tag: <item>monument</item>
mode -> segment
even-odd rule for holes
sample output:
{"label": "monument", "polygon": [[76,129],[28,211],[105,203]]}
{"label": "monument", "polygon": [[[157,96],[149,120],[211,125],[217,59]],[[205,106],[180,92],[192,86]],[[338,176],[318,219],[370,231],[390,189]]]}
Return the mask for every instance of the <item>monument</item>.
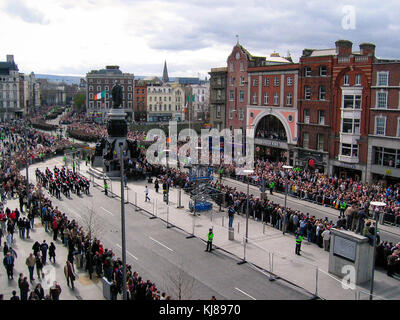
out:
{"label": "monument", "polygon": [[347,275],[347,268],[343,268],[349,266],[354,267],[355,273],[355,277],[354,281],[356,285],[372,280],[372,274],[371,269],[373,261],[374,248],[369,244],[369,240],[368,238],[350,231],[335,229],[331,229],[331,241],[330,246],[329,267],[328,271],[333,274],[342,278]]}
{"label": "monument", "polygon": [[111,110],[107,115],[107,128],[108,138],[106,139],[105,148],[103,148],[103,170],[106,175],[110,177],[116,177],[120,176],[120,159],[121,149],[125,151],[124,158],[129,158],[128,145],[126,137],[128,131],[126,117],[127,114],[121,109],[122,101],[122,88],[116,81],[112,88],[111,95],[112,93],[112,101],[113,105]]}

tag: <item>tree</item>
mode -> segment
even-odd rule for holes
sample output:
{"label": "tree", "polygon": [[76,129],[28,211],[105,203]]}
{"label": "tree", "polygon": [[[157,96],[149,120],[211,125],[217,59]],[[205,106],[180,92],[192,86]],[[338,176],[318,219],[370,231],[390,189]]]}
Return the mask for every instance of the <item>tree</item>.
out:
{"label": "tree", "polygon": [[166,292],[173,297],[179,300],[191,300],[193,295],[193,291],[195,283],[195,279],[193,277],[183,270],[183,263],[181,260],[180,266],[172,271],[166,273],[166,277],[164,279],[165,282],[164,287],[166,288]]}
{"label": "tree", "polygon": [[94,207],[94,203],[92,199],[91,208],[87,207],[88,211],[88,214],[83,216],[82,219],[82,225],[86,235],[91,239],[96,238],[98,239],[99,235],[102,233],[104,224],[96,213]]}
{"label": "tree", "polygon": [[86,98],[86,94],[84,93],[77,93],[74,97],[74,106],[77,111],[82,111],[82,110],[85,106]]}

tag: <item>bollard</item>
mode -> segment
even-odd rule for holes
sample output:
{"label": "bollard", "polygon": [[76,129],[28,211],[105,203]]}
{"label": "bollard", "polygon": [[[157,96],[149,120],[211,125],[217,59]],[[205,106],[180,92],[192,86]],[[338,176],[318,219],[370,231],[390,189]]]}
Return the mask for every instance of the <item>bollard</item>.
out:
{"label": "bollard", "polygon": [[129,191],[127,186],[126,188],[127,191],[126,202],[124,203],[128,204],[129,202],[129,197],[128,199]]}
{"label": "bollard", "polygon": [[273,253],[269,253],[269,257],[270,271],[270,276],[269,280],[272,281],[276,280],[275,279],[272,274],[273,274],[273,255],[274,255]]}
{"label": "bollard", "polygon": [[195,220],[194,222],[195,216],[193,216],[192,221],[192,234],[186,237],[187,239],[192,238],[196,237],[195,236],[194,234],[195,230]]}
{"label": "bollard", "polygon": [[239,234],[239,227],[240,225],[238,221],[238,228],[237,229]]}
{"label": "bollard", "polygon": [[316,298],[318,295],[318,267],[316,267],[316,281],[315,294]]}
{"label": "bollard", "polygon": [[180,188],[178,191],[178,204],[177,208],[180,209],[180,208],[184,208],[185,207],[181,205],[181,193],[182,189]]}
{"label": "bollard", "polygon": [[212,222],[213,218],[213,212],[211,209],[210,221]]}
{"label": "bollard", "polygon": [[263,234],[265,234],[265,222],[263,222]]}
{"label": "bollard", "polygon": [[222,217],[222,227],[224,227],[224,217]]}

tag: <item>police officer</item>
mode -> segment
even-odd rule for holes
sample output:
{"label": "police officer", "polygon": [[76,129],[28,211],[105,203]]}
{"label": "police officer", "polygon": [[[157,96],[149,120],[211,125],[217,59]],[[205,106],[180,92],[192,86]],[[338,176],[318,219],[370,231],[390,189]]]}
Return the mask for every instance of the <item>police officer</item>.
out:
{"label": "police officer", "polygon": [[106,196],[108,196],[108,185],[105,179],[104,182],[104,191]]}
{"label": "police officer", "polygon": [[298,231],[296,233],[296,245],[295,252],[297,255],[301,255],[300,253],[301,249],[301,245],[303,238],[303,236],[301,234],[299,228]]}
{"label": "police officer", "polygon": [[214,235],[213,232],[213,230],[214,229],[210,228],[208,233],[207,236],[208,241],[207,242],[207,246],[205,251],[211,252],[212,250],[212,243]]}

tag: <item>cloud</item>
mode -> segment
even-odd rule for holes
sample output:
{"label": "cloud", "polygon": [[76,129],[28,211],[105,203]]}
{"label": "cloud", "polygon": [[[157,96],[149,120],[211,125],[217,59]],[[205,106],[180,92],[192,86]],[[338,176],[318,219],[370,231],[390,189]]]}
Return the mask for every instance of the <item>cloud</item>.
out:
{"label": "cloud", "polygon": [[28,23],[41,24],[49,24],[48,20],[46,20],[44,15],[39,11],[35,9],[27,7],[22,0],[9,0],[5,8],[5,11],[12,15],[16,16],[20,18],[24,21]]}

